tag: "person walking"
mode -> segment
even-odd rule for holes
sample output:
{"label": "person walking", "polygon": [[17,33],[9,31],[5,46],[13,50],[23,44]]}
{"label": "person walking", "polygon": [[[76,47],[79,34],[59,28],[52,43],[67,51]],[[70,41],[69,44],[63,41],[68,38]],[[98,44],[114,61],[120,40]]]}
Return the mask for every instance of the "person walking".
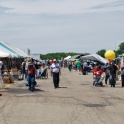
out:
{"label": "person walking", "polygon": [[25,72],[26,60],[26,58],[22,63],[22,79],[24,79],[24,75],[26,79]]}
{"label": "person walking", "polygon": [[104,67],[105,77],[105,84],[107,84],[107,82],[110,76],[109,75],[109,64],[107,62]]}
{"label": "person walking", "polygon": [[123,63],[121,66],[121,77],[122,87],[124,87],[124,60]]}
{"label": "person walking", "polygon": [[53,76],[53,78],[54,88],[58,88],[59,86],[59,76],[61,73],[60,67],[58,62],[57,64],[56,58],[55,60],[54,58],[53,63],[51,66],[51,76]]}
{"label": "person walking", "polygon": [[118,73],[118,69],[114,61],[113,60],[109,68],[110,81],[111,87],[115,87],[116,81],[116,76]]}
{"label": "person walking", "polygon": [[37,74],[36,68],[35,67],[32,62],[28,62],[28,80],[29,86],[29,90],[33,92],[35,89],[35,77]]}
{"label": "person walking", "polygon": [[78,62],[76,64],[77,68],[79,72],[80,75],[81,73],[81,68],[82,64],[80,60],[78,60]]}
{"label": "person walking", "polygon": [[67,63],[69,71],[71,72],[72,68],[72,61],[70,59]]}
{"label": "person walking", "polygon": [[82,71],[83,75],[87,75],[88,73],[88,67],[87,60],[84,60],[84,62],[82,66],[83,66],[83,70]]}

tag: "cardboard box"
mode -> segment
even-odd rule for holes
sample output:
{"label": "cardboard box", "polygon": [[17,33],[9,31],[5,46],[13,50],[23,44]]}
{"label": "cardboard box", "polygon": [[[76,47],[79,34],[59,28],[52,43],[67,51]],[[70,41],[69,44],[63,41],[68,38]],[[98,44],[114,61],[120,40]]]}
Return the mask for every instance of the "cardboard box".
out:
{"label": "cardboard box", "polygon": [[12,67],[11,72],[17,72],[18,71],[17,68],[13,68]]}

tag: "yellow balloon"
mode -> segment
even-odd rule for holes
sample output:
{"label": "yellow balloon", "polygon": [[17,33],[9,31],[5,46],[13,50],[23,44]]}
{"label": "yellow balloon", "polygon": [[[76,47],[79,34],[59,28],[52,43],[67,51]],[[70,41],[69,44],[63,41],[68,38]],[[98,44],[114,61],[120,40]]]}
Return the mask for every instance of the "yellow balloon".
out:
{"label": "yellow balloon", "polygon": [[115,52],[111,50],[108,50],[107,52],[106,50],[105,57],[107,60],[111,60],[115,59]]}

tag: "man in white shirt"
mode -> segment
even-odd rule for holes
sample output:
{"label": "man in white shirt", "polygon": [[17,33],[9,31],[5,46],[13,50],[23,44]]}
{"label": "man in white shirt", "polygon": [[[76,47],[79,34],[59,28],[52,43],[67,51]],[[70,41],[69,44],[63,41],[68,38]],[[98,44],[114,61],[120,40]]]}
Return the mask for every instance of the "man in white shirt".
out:
{"label": "man in white shirt", "polygon": [[53,78],[54,88],[58,88],[59,86],[59,76],[61,73],[59,63],[58,64],[55,58],[53,61],[53,64],[51,66],[51,76],[53,76]]}

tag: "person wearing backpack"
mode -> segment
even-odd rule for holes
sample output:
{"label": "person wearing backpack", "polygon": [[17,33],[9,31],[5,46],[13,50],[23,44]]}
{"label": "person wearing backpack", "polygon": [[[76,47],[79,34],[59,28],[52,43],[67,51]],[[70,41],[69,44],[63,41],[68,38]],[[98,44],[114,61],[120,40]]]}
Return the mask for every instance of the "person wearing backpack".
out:
{"label": "person wearing backpack", "polygon": [[34,63],[28,62],[28,80],[29,86],[29,90],[33,92],[35,89],[35,77],[37,74],[37,72],[35,66],[32,64]]}

